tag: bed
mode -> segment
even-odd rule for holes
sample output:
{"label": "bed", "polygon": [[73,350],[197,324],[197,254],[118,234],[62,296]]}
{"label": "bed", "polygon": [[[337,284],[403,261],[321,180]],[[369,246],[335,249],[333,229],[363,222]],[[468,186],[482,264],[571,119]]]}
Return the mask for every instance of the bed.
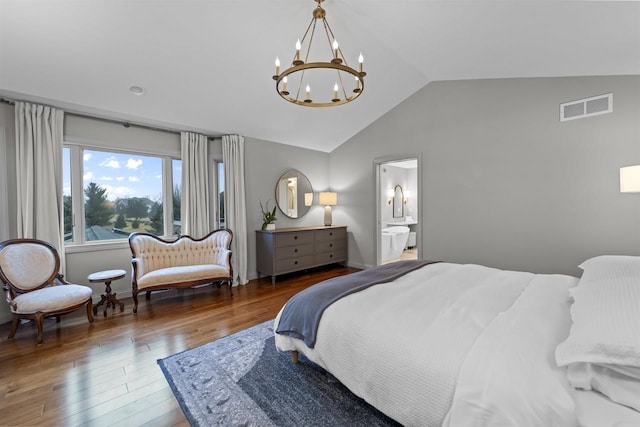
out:
{"label": "bed", "polygon": [[[402,261],[407,271],[386,281],[384,266],[358,272],[348,279],[332,279],[304,290],[287,302],[275,319],[275,339],[278,350],[300,353],[332,374],[355,394],[401,424],[410,426],[509,425],[569,426],[574,425],[640,425],[640,280],[640,257],[596,257],[582,264],[584,271],[581,279],[569,276],[500,270],[480,265]],[[315,298],[333,285],[340,280],[340,298],[332,297],[324,307]],[[345,280],[360,284],[361,290],[344,292]],[[371,276],[382,273],[382,279],[363,285],[362,274]]]}

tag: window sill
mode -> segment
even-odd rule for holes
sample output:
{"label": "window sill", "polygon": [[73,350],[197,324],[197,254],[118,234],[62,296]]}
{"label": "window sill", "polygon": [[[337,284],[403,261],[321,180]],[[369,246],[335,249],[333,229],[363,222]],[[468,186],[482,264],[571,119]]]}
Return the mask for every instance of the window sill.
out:
{"label": "window sill", "polygon": [[80,244],[69,244],[65,245],[65,253],[79,253],[101,251],[110,250],[114,250],[129,249],[128,239],[122,239],[115,241],[106,241],[102,242],[96,241],[88,243]]}

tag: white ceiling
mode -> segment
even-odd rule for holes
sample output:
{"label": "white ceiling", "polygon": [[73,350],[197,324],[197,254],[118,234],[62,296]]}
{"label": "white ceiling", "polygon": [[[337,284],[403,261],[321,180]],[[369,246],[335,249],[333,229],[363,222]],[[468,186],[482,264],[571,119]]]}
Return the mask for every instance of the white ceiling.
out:
{"label": "white ceiling", "polygon": [[[515,1],[325,0],[326,17],[350,64],[355,64],[360,51],[365,55],[366,89],[357,101],[333,108],[305,108],[285,102],[276,93],[273,78],[275,57],[291,58],[296,39],[302,37],[316,2],[307,0],[0,0],[0,95],[6,98],[42,102],[76,112],[174,129],[196,131],[211,135],[231,133],[330,152],[431,81],[493,78],[640,74],[640,3],[635,1]],[[135,84],[147,89],[144,96],[133,96],[128,89]]]}

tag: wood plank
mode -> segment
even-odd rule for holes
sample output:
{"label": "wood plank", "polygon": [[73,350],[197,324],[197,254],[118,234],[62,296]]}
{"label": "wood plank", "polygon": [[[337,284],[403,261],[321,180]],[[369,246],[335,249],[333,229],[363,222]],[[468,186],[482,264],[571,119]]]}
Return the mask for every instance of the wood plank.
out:
{"label": "wood plank", "polygon": [[14,340],[6,340],[11,323],[0,325],[0,411],[3,425],[108,425],[185,426],[189,425],[157,364],[158,359],[204,344],[273,318],[288,299],[301,290],[322,280],[357,271],[353,268],[333,266],[295,275],[279,277],[276,285],[272,285],[270,278],[251,281],[248,285],[234,288],[234,296],[230,298],[228,288],[204,287],[153,293],[149,302],[141,296],[137,315],[132,313],[133,301],[125,298],[125,312],[109,311],[107,317],[97,316],[93,324],[89,324],[82,309],[63,317],[61,322],[45,321],[43,346],[36,346],[36,332],[33,324],[21,324]]}

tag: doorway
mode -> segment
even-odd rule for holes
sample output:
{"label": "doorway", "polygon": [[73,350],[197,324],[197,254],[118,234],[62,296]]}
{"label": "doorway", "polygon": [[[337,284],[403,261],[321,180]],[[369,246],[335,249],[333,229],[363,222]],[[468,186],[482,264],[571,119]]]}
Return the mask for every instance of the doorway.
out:
{"label": "doorway", "polygon": [[421,191],[420,187],[421,179],[420,164],[422,158],[418,155],[413,156],[395,156],[376,159],[374,163],[375,170],[376,228],[375,232],[376,252],[376,266],[406,259],[419,259],[421,254],[420,240],[421,232]]}

